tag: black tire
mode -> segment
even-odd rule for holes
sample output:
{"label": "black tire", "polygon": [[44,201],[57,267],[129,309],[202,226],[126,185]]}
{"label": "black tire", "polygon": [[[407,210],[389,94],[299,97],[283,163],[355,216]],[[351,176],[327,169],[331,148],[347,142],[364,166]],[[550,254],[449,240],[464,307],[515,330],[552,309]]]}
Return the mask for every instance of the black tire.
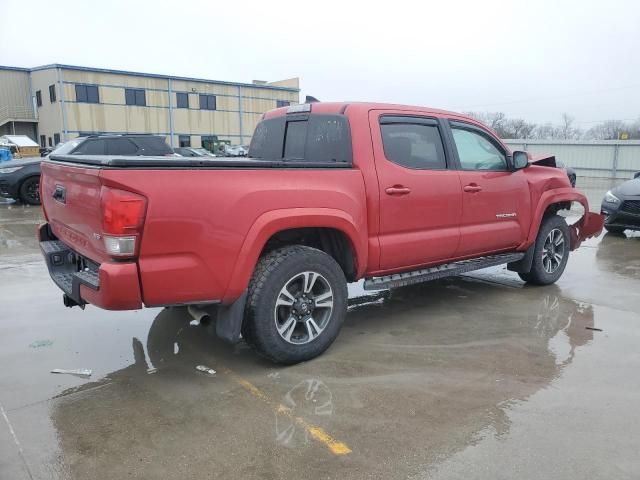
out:
{"label": "black tire", "polygon": [[[312,359],[325,351],[333,342],[341,329],[347,310],[347,284],[343,271],[334,259],[322,251],[306,246],[294,245],[275,250],[265,255],[259,260],[250,282],[242,330],[243,338],[263,356],[274,362],[284,364],[293,364]],[[315,273],[316,277],[311,275],[310,285],[314,288],[319,285],[327,291],[316,295],[313,290],[306,293],[309,272]],[[283,299],[283,292],[285,287],[295,302],[291,305],[275,305]],[[330,293],[331,307],[321,306],[318,302],[321,295],[326,297],[326,293]],[[297,279],[305,285],[295,292]],[[281,333],[286,323],[293,326]],[[321,330],[310,327],[309,320],[314,327],[321,326]],[[292,343],[305,341],[308,343]],[[279,320],[283,325],[279,326]]]}
{"label": "black tire", "polygon": [[[547,285],[555,283],[560,277],[564,271],[568,260],[570,248],[570,242],[569,229],[564,219],[557,215],[549,215],[544,218],[541,224],[536,240],[531,271],[524,273],[519,273],[520,278],[526,282],[536,285]],[[558,245],[555,239],[553,248],[548,248],[548,244],[551,232],[553,231],[556,239],[559,231],[562,236],[562,240]],[[561,255],[561,259],[557,261],[557,257],[553,254]],[[562,251],[558,248],[562,245]]]}
{"label": "black tire", "polygon": [[40,176],[33,176],[27,178],[21,185],[19,191],[19,196],[21,201],[27,204],[32,205],[40,205],[41,202],[39,189],[40,183]]}
{"label": "black tire", "polygon": [[619,227],[604,225],[604,228],[609,232],[613,234],[623,234],[625,230],[625,228],[623,227]]}

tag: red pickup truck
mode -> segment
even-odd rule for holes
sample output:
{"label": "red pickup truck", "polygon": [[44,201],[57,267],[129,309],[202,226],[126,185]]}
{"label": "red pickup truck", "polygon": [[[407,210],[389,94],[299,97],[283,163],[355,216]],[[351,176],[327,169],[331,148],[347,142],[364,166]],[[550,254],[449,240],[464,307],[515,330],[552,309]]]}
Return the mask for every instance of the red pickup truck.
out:
{"label": "red pickup truck", "polygon": [[[54,282],[63,290],[65,306],[92,304],[110,311],[174,305],[215,305],[217,334],[231,343],[243,338],[265,356],[279,363],[296,363],[321,354],[337,336],[347,312],[347,284],[364,278],[364,289],[381,289],[435,279],[504,263],[528,283],[543,285],[555,282],[565,269],[570,252],[586,238],[602,231],[603,217],[589,212],[586,196],[571,187],[565,173],[547,161],[546,166],[532,164],[525,152],[510,152],[494,133],[475,120],[459,114],[429,108],[369,103],[312,103],[269,111],[256,128],[247,159],[54,155],[42,165],[42,201],[46,222],[39,230],[41,248]],[[569,208],[574,201],[582,204],[586,213],[571,227],[556,212]]]}

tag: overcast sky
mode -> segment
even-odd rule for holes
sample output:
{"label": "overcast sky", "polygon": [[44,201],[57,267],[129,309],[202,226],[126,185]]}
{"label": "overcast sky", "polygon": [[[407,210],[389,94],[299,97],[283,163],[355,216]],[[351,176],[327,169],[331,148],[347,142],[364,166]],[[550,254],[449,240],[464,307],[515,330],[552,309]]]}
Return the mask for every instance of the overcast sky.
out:
{"label": "overcast sky", "polygon": [[308,93],[322,100],[381,101],[432,106],[460,111],[501,111],[536,122],[558,122],[563,111],[574,115],[583,129],[606,119],[637,119],[640,115],[640,1],[585,0],[478,1],[332,1],[202,1],[182,0],[128,1],[2,0],[2,26],[0,30],[0,65],[31,67],[44,64],[59,63],[245,82],[257,79],[270,81],[297,76],[301,78],[302,98]]}

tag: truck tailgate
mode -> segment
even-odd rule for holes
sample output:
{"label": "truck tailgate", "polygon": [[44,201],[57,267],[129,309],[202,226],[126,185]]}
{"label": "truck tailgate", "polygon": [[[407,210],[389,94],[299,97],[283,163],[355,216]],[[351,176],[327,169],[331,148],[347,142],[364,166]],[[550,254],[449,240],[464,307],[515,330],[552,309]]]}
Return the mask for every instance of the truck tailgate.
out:
{"label": "truck tailgate", "polygon": [[41,190],[42,204],[53,232],[58,238],[78,253],[100,263],[107,259],[100,234],[102,230],[102,219],[100,201],[100,195],[101,185],[99,168],[86,168],[44,161],[42,165]]}

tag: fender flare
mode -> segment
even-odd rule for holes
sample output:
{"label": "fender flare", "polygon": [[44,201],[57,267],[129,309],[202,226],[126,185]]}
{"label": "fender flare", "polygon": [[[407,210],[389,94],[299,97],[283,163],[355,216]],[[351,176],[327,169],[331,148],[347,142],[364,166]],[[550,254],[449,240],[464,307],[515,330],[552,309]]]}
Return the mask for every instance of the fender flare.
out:
{"label": "fender flare", "polygon": [[579,202],[583,207],[585,212],[579,221],[569,226],[571,239],[570,249],[574,250],[579,247],[582,242],[588,238],[598,235],[602,230],[604,223],[604,217],[599,214],[589,212],[589,204],[585,195],[571,187],[566,187],[545,191],[541,196],[534,213],[527,238],[525,242],[519,246],[518,250],[523,250],[532,245],[535,241],[545,213],[549,206],[557,203],[574,202]]}
{"label": "fender flare", "polygon": [[222,300],[222,304],[230,304],[243,294],[246,289],[260,254],[268,240],[275,234],[281,231],[299,228],[331,228],[341,231],[350,242],[355,257],[356,275],[359,279],[364,273],[368,259],[366,224],[364,220],[359,223],[349,214],[342,210],[327,208],[293,208],[268,211],[259,216],[254,222],[247,233],[238,255],[232,275]]}

